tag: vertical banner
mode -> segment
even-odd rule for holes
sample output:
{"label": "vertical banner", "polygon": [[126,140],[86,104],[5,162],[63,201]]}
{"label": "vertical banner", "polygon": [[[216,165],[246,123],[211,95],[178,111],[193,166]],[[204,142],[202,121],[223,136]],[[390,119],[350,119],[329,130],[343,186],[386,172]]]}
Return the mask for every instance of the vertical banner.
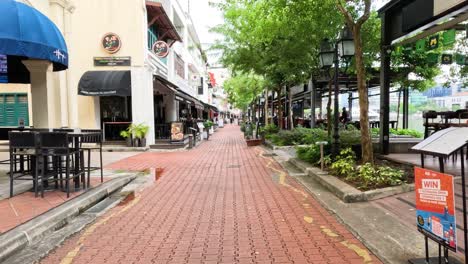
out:
{"label": "vertical banner", "polygon": [[456,252],[457,245],[456,242],[456,221],[455,212],[454,185],[453,176],[421,168],[415,167],[415,184],[417,225],[419,231],[433,240]]}

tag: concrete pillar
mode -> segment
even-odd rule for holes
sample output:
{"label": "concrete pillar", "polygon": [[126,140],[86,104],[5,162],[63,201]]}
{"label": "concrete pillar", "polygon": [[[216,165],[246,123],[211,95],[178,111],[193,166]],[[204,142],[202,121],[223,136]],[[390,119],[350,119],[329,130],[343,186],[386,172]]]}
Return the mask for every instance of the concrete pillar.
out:
{"label": "concrete pillar", "polygon": [[60,99],[56,96],[58,92],[53,82],[54,76],[52,63],[44,60],[24,60],[23,63],[26,66],[30,73],[31,81],[31,87],[32,107],[34,127],[39,128],[51,128],[60,126],[60,120],[57,116],[56,110],[56,106],[60,104]]}
{"label": "concrete pillar", "polygon": [[132,122],[136,124],[144,123],[150,127],[150,128],[146,137],[146,141],[147,145],[154,144],[155,142],[154,108],[153,85],[153,79],[152,72],[144,67],[134,67],[131,69],[132,105]]}
{"label": "concrete pillar", "polygon": [[176,104],[175,98],[175,94],[171,93],[164,97],[165,103],[164,101],[166,108],[165,106],[166,123],[170,123],[176,121],[177,121]]}

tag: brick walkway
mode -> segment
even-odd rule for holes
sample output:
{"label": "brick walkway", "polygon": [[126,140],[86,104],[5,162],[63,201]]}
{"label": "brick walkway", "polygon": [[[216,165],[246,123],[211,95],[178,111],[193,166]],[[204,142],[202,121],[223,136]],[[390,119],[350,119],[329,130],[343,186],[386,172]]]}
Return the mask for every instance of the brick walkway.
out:
{"label": "brick walkway", "polygon": [[226,126],[195,150],[173,153],[144,153],[121,161],[109,166],[115,169],[140,169],[164,167],[163,176],[156,184],[137,195],[135,199],[113,209],[94,224],[72,238],[42,261],[42,263],[314,263],[380,263],[352,234],[310,196],[269,157],[264,157],[261,147],[247,148],[237,126]]}

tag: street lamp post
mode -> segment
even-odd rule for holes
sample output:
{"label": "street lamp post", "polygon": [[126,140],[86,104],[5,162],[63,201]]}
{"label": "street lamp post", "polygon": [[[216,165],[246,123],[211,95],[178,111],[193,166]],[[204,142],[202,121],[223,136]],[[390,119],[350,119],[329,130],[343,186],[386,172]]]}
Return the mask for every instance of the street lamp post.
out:
{"label": "street lamp post", "polygon": [[326,39],[322,41],[319,54],[320,58],[320,67],[330,69],[334,64],[334,127],[332,151],[332,156],[337,156],[339,152],[339,77],[340,56],[347,60],[354,55],[355,48],[352,33],[346,26],[342,31],[338,40],[334,45],[330,41]]}

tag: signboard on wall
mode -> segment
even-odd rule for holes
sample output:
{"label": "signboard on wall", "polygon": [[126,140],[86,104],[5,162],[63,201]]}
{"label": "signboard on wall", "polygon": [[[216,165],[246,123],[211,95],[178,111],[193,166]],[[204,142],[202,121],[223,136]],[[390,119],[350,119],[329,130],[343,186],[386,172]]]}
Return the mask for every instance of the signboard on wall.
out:
{"label": "signboard on wall", "polygon": [[107,53],[113,54],[117,52],[121,49],[122,43],[120,38],[117,34],[113,33],[106,33],[102,38],[101,42],[102,46]]}
{"label": "signboard on wall", "polygon": [[154,43],[152,49],[158,58],[165,58],[168,56],[170,47],[169,46],[166,42],[162,41],[158,41]]}
{"label": "signboard on wall", "polygon": [[0,83],[8,83],[8,73],[7,56],[5,55],[0,55]]}
{"label": "signboard on wall", "polygon": [[173,122],[171,125],[171,140],[174,141],[182,141],[184,138],[183,127],[183,123],[179,122]]}
{"label": "signboard on wall", "polygon": [[456,238],[456,223],[455,210],[454,185],[453,176],[438,172],[421,168],[415,167],[415,184],[417,225],[418,231],[435,241],[456,252],[457,245]]}
{"label": "signboard on wall", "polygon": [[94,66],[131,66],[131,57],[95,57],[93,58],[94,62]]}

